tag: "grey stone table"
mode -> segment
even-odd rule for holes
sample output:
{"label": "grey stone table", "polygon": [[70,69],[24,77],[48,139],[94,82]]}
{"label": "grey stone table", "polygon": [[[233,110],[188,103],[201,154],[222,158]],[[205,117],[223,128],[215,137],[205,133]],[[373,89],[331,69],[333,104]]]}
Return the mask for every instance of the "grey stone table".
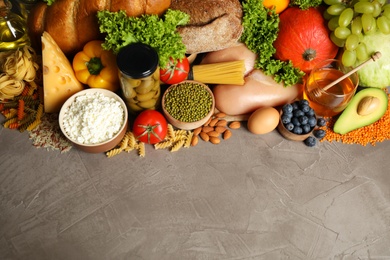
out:
{"label": "grey stone table", "polygon": [[0,259],[159,259],[390,259],[390,141],[367,146],[324,142],[311,149],[300,142],[287,141],[276,131],[260,136],[253,135],[244,128],[234,130],[232,138],[217,145],[201,142],[196,146],[172,153],[167,150],[156,150],[151,146],[146,146],[146,157],[140,158],[135,151],[108,158],[103,154],[88,154],[72,148],[67,154],[34,147],[26,134],[0,127]]}

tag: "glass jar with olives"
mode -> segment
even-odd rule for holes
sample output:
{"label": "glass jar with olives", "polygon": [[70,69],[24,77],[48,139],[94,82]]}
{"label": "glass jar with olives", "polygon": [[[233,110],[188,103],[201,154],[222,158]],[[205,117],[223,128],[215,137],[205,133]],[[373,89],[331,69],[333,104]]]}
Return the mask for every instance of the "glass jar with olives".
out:
{"label": "glass jar with olives", "polygon": [[161,101],[161,93],[159,67],[158,65],[159,61],[157,52],[150,46],[142,43],[135,43],[123,47],[119,52],[117,56],[117,63],[119,70],[120,81],[122,93],[130,113],[137,114],[144,110],[151,109],[158,109]]}

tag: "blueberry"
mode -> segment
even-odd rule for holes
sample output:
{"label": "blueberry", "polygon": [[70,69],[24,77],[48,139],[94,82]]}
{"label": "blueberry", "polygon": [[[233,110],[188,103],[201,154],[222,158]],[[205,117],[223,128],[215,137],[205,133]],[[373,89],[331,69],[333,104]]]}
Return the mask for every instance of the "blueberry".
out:
{"label": "blueberry", "polygon": [[299,101],[299,104],[301,108],[304,106],[308,106],[309,105],[309,101],[305,99],[303,99]]}
{"label": "blueberry", "polygon": [[303,133],[303,129],[299,126],[295,126],[293,130],[294,135],[295,134],[298,134],[299,135]]}
{"label": "blueberry", "polygon": [[307,116],[314,116],[315,115],[315,111],[311,108],[309,106],[309,110],[305,113]]}
{"label": "blueberry", "polygon": [[293,113],[295,118],[296,117],[300,117],[305,115],[303,111],[299,109],[295,110]]}
{"label": "blueberry", "polygon": [[299,107],[299,101],[296,101],[291,104],[293,108],[293,110],[297,110]]}
{"label": "blueberry", "polygon": [[300,126],[301,125],[298,118],[297,117],[293,117],[292,119],[291,117],[291,123],[295,126]]}
{"label": "blueberry", "polygon": [[301,125],[304,125],[308,124],[308,117],[306,116],[301,116],[300,118],[299,116],[299,121]]}
{"label": "blueberry", "polygon": [[311,128],[312,127],[316,126],[317,122],[316,118],[313,116],[309,116],[308,119],[308,126],[309,124]]}
{"label": "blueberry", "polygon": [[326,133],[324,130],[320,129],[316,130],[315,131],[314,129],[313,134],[316,138],[321,139],[325,137]]}
{"label": "blueberry", "polygon": [[308,147],[313,147],[315,146],[317,141],[316,141],[315,137],[311,136],[310,136],[304,140],[305,145],[310,146]]}
{"label": "blueberry", "polygon": [[284,113],[282,114],[290,118],[290,120],[293,116],[293,113],[291,112],[289,113]]}
{"label": "blueberry", "polygon": [[287,130],[291,132],[294,128],[294,125],[292,123],[288,123],[284,125]]}
{"label": "blueberry", "polygon": [[306,124],[302,126],[303,133],[305,134],[310,132],[311,130],[311,128],[309,124]]}
{"label": "blueberry", "polygon": [[303,105],[305,106],[301,106],[301,110],[305,113],[308,113],[311,108],[307,105]]}
{"label": "blueberry", "polygon": [[290,104],[285,104],[282,108],[283,113],[288,114],[288,113],[292,113],[293,109],[293,106]]}
{"label": "blueberry", "polygon": [[283,124],[287,124],[291,122],[291,118],[287,115],[283,114],[281,118]]}
{"label": "blueberry", "polygon": [[317,121],[317,125],[321,127],[321,126],[325,126],[326,124],[326,120],[323,118],[318,118]]}

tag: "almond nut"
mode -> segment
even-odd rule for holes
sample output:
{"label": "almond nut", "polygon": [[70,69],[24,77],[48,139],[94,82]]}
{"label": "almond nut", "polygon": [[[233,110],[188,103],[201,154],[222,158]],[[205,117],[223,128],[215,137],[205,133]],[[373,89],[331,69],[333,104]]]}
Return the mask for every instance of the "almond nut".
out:
{"label": "almond nut", "polygon": [[210,138],[208,134],[204,132],[202,132],[199,134],[202,139],[203,140],[207,142],[208,142]]}
{"label": "almond nut", "polygon": [[211,116],[206,122],[206,124],[205,122],[203,126],[208,126],[212,119]]}
{"label": "almond nut", "polygon": [[194,135],[191,142],[191,146],[195,146],[199,143],[198,142],[199,139],[197,135]]}
{"label": "almond nut", "polygon": [[211,131],[207,133],[209,136],[210,137],[217,137],[221,134],[216,131]]}
{"label": "almond nut", "polygon": [[216,126],[215,129],[216,132],[220,133],[224,133],[226,131],[226,127],[222,126]]}
{"label": "almond nut", "polygon": [[232,132],[231,131],[227,129],[223,134],[223,139],[226,140],[230,138],[232,136]]}
{"label": "almond nut", "polygon": [[196,128],[193,132],[193,133],[195,136],[200,135],[198,134],[202,131],[202,127],[200,127]]}
{"label": "almond nut", "polygon": [[229,128],[234,129],[236,129],[240,128],[241,124],[239,121],[234,121],[229,124]]}
{"label": "almond nut", "polygon": [[214,115],[216,116],[214,117],[218,118],[222,118],[226,117],[226,114],[222,112],[220,112]]}
{"label": "almond nut", "polygon": [[220,143],[220,139],[217,137],[210,137],[210,142],[214,144],[219,144]]}
{"label": "almond nut", "polygon": [[209,126],[214,127],[219,120],[218,118],[214,118],[210,121]]}
{"label": "almond nut", "polygon": [[220,126],[224,127],[227,126],[227,121],[225,119],[221,119],[217,122],[216,126]]}
{"label": "almond nut", "polygon": [[202,132],[207,133],[213,131],[214,131],[214,127],[208,126],[203,126],[202,128]]}

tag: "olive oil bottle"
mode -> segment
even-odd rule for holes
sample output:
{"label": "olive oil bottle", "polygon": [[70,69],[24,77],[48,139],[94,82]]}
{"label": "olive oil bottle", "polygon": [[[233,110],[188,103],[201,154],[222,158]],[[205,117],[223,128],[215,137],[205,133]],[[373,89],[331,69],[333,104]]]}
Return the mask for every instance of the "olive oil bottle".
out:
{"label": "olive oil bottle", "polygon": [[0,0],[0,51],[6,51],[16,49],[24,46],[25,45],[29,44],[29,38],[27,32],[26,20],[16,13],[12,12],[12,5],[10,1],[6,0]]}

